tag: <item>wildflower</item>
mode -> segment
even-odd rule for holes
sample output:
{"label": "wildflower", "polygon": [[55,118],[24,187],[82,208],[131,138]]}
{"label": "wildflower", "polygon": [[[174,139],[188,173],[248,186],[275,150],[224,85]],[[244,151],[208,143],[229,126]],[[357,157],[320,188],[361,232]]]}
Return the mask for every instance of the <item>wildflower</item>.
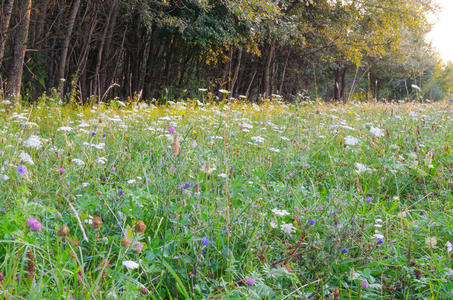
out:
{"label": "wildflower", "polygon": [[63,174],[67,171],[63,168],[60,168],[59,171],[60,174]]}
{"label": "wildflower", "polygon": [[197,89],[201,92],[205,92],[209,89],[203,88],[199,88]]}
{"label": "wildflower", "polygon": [[202,245],[209,245],[213,242],[211,241],[206,237],[203,237],[201,241]]}
{"label": "wildflower", "polygon": [[57,235],[62,237],[65,236],[69,236],[70,232],[68,226],[65,224],[63,224],[59,231],[58,230]]}
{"label": "wildflower", "polygon": [[122,240],[121,241],[121,245],[125,247],[129,247],[131,243],[128,237],[127,236],[123,236]]}
{"label": "wildflower", "polygon": [[361,283],[361,288],[364,289],[368,289],[368,282],[365,280],[364,279]]}
{"label": "wildflower", "polygon": [[135,231],[138,233],[144,234],[143,233],[145,232],[146,228],[146,226],[143,221],[139,220],[141,221],[136,222],[135,226],[134,227]]}
{"label": "wildflower", "polygon": [[56,130],[59,131],[70,132],[74,129],[73,128],[65,126],[61,127],[60,127]]}
{"label": "wildflower", "polygon": [[280,217],[287,216],[285,215],[290,215],[290,213],[289,212],[285,210],[281,210],[277,208],[275,208],[271,210],[274,214]]}
{"label": "wildflower", "polygon": [[379,239],[377,243],[377,245],[381,245],[383,243],[383,239]]}
{"label": "wildflower", "polygon": [[177,156],[179,154],[180,146],[180,145],[176,137],[175,137],[173,141],[172,148],[172,154],[173,156]]}
{"label": "wildflower", "polygon": [[126,261],[123,261],[122,264],[124,266],[127,268],[132,270],[133,269],[137,269],[139,266],[139,264],[133,261],[129,261],[130,260]]}
{"label": "wildflower", "polygon": [[348,253],[348,248],[344,248],[342,252],[345,254]]}
{"label": "wildflower", "polygon": [[372,126],[370,129],[370,133],[377,137],[381,137],[385,135],[385,131],[377,127]]}
{"label": "wildflower", "polygon": [[309,223],[311,224],[309,225],[313,225],[317,222],[313,219],[311,219]]}
{"label": "wildflower", "polygon": [[249,285],[254,285],[255,282],[254,279],[250,278],[246,278],[248,279],[245,279],[245,283]]}
{"label": "wildflower", "polygon": [[9,176],[5,175],[4,174],[2,178],[4,181],[8,181],[9,180]]}
{"label": "wildflower", "polygon": [[280,230],[281,228],[282,232],[289,234],[291,234],[295,232],[296,232],[297,229],[291,224],[288,224],[284,223],[280,225]]}
{"label": "wildflower", "polygon": [[103,223],[102,219],[99,216],[95,216],[92,221],[92,222],[91,226],[95,229],[100,229]]}
{"label": "wildflower", "polygon": [[191,148],[196,148],[197,146],[197,144],[196,140],[194,140],[191,145],[193,147]]}
{"label": "wildflower", "polygon": [[373,198],[369,196],[369,197],[366,198],[366,201],[367,203],[371,203],[373,200]]}
{"label": "wildflower", "polygon": [[259,136],[255,136],[251,137],[251,140],[256,143],[264,143],[265,139],[263,137]]}
{"label": "wildflower", "polygon": [[23,165],[22,165],[17,168],[17,172],[21,175],[25,175],[27,172],[27,168]]}
{"label": "wildflower", "polygon": [[106,137],[106,133],[104,133],[103,135],[104,139]]}
{"label": "wildflower", "polygon": [[121,188],[119,191],[119,195],[123,195],[124,193],[124,192]]}
{"label": "wildflower", "polygon": [[85,162],[81,160],[76,158],[77,159],[72,159],[71,162],[75,163],[79,166],[81,166],[85,165]]}
{"label": "wildflower", "polygon": [[174,127],[170,127],[169,129],[168,127],[168,132],[170,133],[174,133],[175,132],[175,128]]}
{"label": "wildflower", "polygon": [[96,135],[96,132],[92,132],[91,135],[94,136]]}
{"label": "wildflower", "polygon": [[34,163],[30,155],[24,152],[21,152],[19,156],[20,160],[25,163],[27,163],[31,165],[34,165]]}
{"label": "wildflower", "polygon": [[33,148],[38,149],[42,147],[42,142],[39,136],[32,135],[25,141],[24,142],[24,146],[28,148]]}
{"label": "wildflower", "polygon": [[229,94],[230,92],[224,89],[220,89],[219,92],[223,94]]}
{"label": "wildflower", "polygon": [[371,169],[364,164],[360,163],[355,163],[354,165],[356,168],[356,173],[360,174],[364,172],[369,173],[373,172],[372,171],[372,169]]}
{"label": "wildflower", "polygon": [[134,241],[132,244],[132,251],[135,253],[140,253],[142,251],[143,245],[142,243],[138,241]]}
{"label": "wildflower", "polygon": [[228,176],[228,175],[224,173],[220,173],[219,175],[218,173],[218,177],[223,178],[227,178]]}
{"label": "wildflower", "polygon": [[36,219],[32,217],[30,217],[27,221],[27,225],[31,227],[29,228],[33,231],[40,231],[42,228],[42,224]]}
{"label": "wildflower", "polygon": [[449,241],[448,240],[446,244],[447,250],[447,252],[452,252],[453,250],[453,244]]}
{"label": "wildflower", "polygon": [[345,144],[349,146],[354,146],[358,144],[359,140],[357,138],[350,136],[346,136],[344,139]]}

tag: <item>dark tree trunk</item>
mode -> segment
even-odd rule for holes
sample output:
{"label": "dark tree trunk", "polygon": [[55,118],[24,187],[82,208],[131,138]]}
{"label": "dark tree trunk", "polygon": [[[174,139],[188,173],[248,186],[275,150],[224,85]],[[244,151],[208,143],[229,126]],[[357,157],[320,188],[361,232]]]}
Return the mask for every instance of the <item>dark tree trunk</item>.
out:
{"label": "dark tree trunk", "polygon": [[20,98],[20,92],[22,79],[24,60],[25,55],[27,48],[27,44],[28,34],[30,22],[30,18],[32,2],[31,0],[23,0],[21,4],[20,11],[21,21],[20,25],[17,30],[13,47],[13,57],[8,71],[8,75],[7,96],[10,97]]}
{"label": "dark tree trunk", "polygon": [[241,46],[239,49],[239,51],[237,61],[233,76],[231,84],[231,90],[232,94],[234,94],[235,86],[236,88],[236,83],[238,79],[239,72],[241,64],[243,50]]}
{"label": "dark tree trunk", "polygon": [[65,80],[65,70],[67,57],[73,29],[75,21],[79,8],[80,4],[80,0],[75,0],[73,4],[68,22],[68,26],[63,44],[62,52],[60,62],[57,78],[59,81],[59,90],[61,95],[63,95],[64,84]]}
{"label": "dark tree trunk", "polygon": [[0,32],[0,68],[1,66],[4,55],[4,52],[8,35],[9,26],[12,13],[14,5],[14,0],[8,0],[4,7],[3,11],[3,15],[1,27]]}
{"label": "dark tree trunk", "polygon": [[264,98],[268,97],[272,93],[271,88],[271,68],[274,54],[275,50],[275,41],[272,39],[269,46],[268,54],[266,58],[266,63],[264,73],[264,87],[263,96]]}

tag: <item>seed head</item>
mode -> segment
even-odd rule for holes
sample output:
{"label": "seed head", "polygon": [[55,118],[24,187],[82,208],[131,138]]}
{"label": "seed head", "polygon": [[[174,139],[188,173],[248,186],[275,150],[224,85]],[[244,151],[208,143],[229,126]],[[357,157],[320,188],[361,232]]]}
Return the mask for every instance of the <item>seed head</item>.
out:
{"label": "seed head", "polygon": [[100,229],[103,223],[102,219],[98,216],[95,216],[93,219],[91,226],[96,229]]}
{"label": "seed head", "polygon": [[59,231],[58,230],[57,235],[61,237],[68,236],[70,235],[70,232],[68,226],[65,224],[63,224]]}
{"label": "seed head", "polygon": [[135,231],[138,233],[143,234],[145,232],[146,228],[146,226],[143,221],[139,220],[141,221],[137,221],[134,227]]}

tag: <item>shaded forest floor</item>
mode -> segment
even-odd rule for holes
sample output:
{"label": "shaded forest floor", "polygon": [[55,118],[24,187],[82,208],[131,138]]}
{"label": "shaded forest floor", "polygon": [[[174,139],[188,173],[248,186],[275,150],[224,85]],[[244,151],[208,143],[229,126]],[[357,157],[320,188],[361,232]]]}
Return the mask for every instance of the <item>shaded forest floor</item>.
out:
{"label": "shaded forest floor", "polygon": [[453,298],[453,198],[452,194],[453,158],[453,107],[447,103],[425,104],[352,104],[346,105],[265,103],[261,105],[237,103],[209,105],[196,101],[192,103],[177,103],[162,107],[118,102],[87,107],[55,106],[40,105],[12,110],[4,107],[0,118],[1,139],[0,156],[0,293],[1,297],[68,298],[122,299],[217,298],[243,299],[340,298]]}

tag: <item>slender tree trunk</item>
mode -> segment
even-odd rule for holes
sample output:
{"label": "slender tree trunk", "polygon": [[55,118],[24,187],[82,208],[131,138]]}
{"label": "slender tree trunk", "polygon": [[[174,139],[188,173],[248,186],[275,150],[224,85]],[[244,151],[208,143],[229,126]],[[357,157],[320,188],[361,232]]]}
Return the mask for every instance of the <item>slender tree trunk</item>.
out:
{"label": "slender tree trunk", "polygon": [[335,74],[334,93],[333,98],[335,101],[339,101],[341,97],[340,94],[340,88],[341,72],[340,68],[338,68],[335,73]]}
{"label": "slender tree trunk", "polygon": [[341,83],[340,96],[340,100],[342,100],[344,99],[344,95],[346,87],[345,81],[346,77],[346,75],[347,67],[345,66],[342,71],[341,76]]}
{"label": "slender tree trunk", "polygon": [[279,89],[279,92],[282,96],[283,92],[283,88],[286,72],[287,67],[290,54],[291,53],[291,49],[288,49],[288,53],[285,62],[284,67],[282,72],[282,76]]}
{"label": "slender tree trunk", "polygon": [[234,94],[234,90],[236,85],[237,79],[238,81],[239,72],[241,64],[243,50],[241,46],[239,49],[239,51],[237,61],[234,72],[231,84],[231,90],[232,94]]}
{"label": "slender tree trunk", "polygon": [[271,70],[272,62],[275,50],[275,41],[272,39],[270,43],[269,49],[266,61],[265,69],[264,74],[264,91],[263,96],[264,98],[268,97],[272,93],[271,88]]}
{"label": "slender tree trunk", "polygon": [[4,52],[6,44],[10,21],[14,5],[14,0],[8,0],[3,10],[3,21],[1,25],[0,38],[0,67],[4,56]]}
{"label": "slender tree trunk", "polygon": [[13,56],[8,73],[8,77],[7,96],[16,98],[16,100],[20,98],[20,93],[23,70],[24,60],[25,55],[27,48],[27,44],[28,34],[30,22],[30,18],[32,2],[31,0],[23,0],[22,4],[20,8],[21,23],[17,30],[13,47]]}
{"label": "slender tree trunk", "polygon": [[101,93],[105,92],[103,90],[102,83],[104,79],[101,77],[100,70],[103,57],[104,47],[106,43],[107,38],[113,13],[114,14],[116,4],[116,0],[112,6],[107,18],[103,33],[100,44],[98,49],[96,65],[95,70],[94,81],[95,79],[95,93],[97,92],[99,96],[100,97],[101,97]]}
{"label": "slender tree trunk", "polygon": [[68,52],[73,29],[75,21],[79,8],[80,4],[80,0],[74,0],[70,15],[68,22],[68,27],[66,33],[65,40],[64,38],[62,53],[59,68],[57,78],[59,81],[59,87],[60,95],[63,94],[65,74],[65,69]]}

